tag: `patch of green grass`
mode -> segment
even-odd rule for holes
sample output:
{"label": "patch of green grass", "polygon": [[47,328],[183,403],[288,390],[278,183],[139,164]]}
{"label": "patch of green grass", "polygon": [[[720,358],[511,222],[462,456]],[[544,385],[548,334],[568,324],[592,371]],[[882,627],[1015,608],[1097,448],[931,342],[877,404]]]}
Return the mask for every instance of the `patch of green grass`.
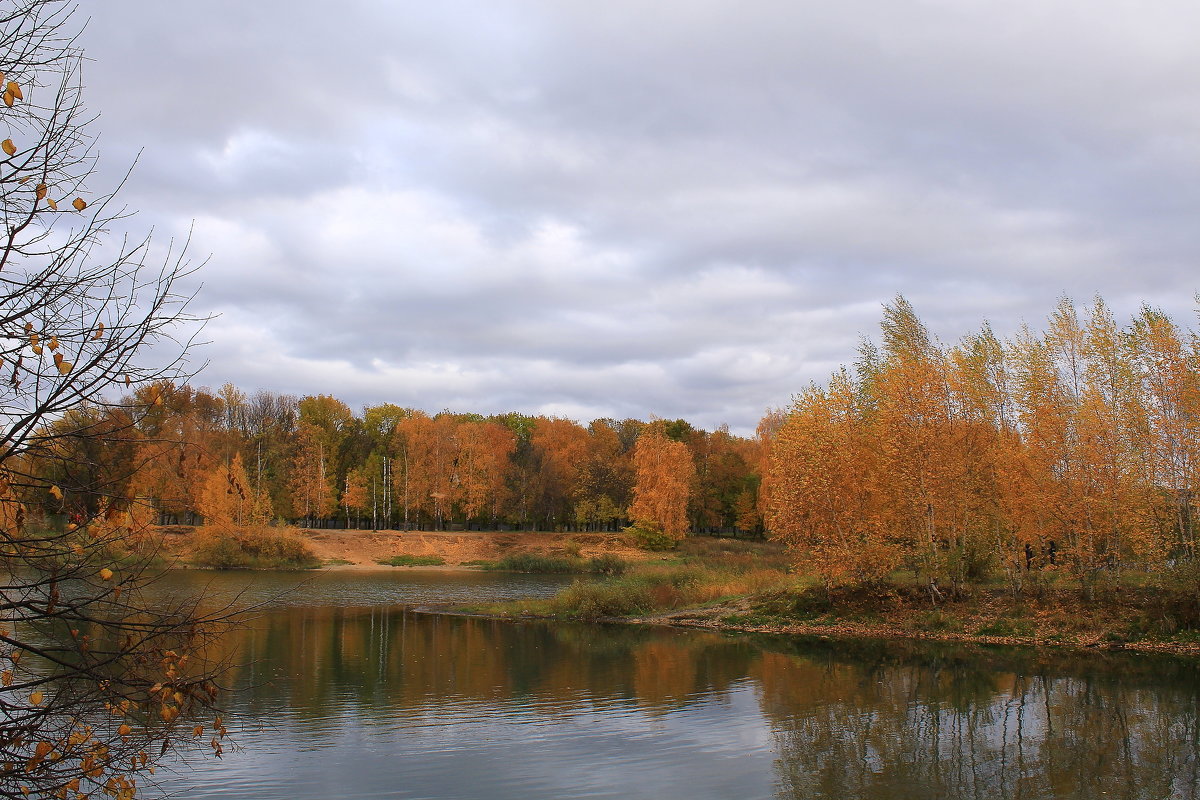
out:
{"label": "patch of green grass", "polygon": [[589,559],[550,556],[531,553],[519,553],[506,556],[495,562],[481,562],[480,565],[484,570],[530,573],[555,574],[590,574],[618,576],[624,573],[628,564],[622,559],[612,554],[605,554]]}
{"label": "patch of green grass", "polygon": [[487,570],[529,573],[579,573],[584,571],[580,560],[568,558],[549,556],[532,553],[519,553],[507,555],[485,567]]}
{"label": "patch of green grass", "polygon": [[445,560],[436,556],[422,556],[403,554],[399,554],[386,559],[378,559],[376,563],[387,566],[400,567],[435,566],[440,566],[445,564]]}
{"label": "patch of green grass", "polygon": [[333,566],[350,565],[354,562],[342,558],[334,557],[334,558],[325,559],[324,566]]}
{"label": "patch of green grass", "polygon": [[913,629],[930,632],[961,632],[963,628],[962,621],[944,611],[936,609],[917,614],[913,617],[911,622]]}
{"label": "patch of green grass", "polygon": [[761,571],[740,573],[689,566],[683,567],[643,566],[633,572],[599,581],[578,581],[545,601],[519,601],[501,606],[510,613],[523,611],[560,617],[590,620],[605,618],[633,616],[655,612],[704,605],[720,599],[776,589],[787,577],[776,571]]}
{"label": "patch of green grass", "polygon": [[1002,636],[1029,637],[1034,635],[1035,629],[1033,622],[1027,619],[1004,617],[1000,617],[982,626],[976,631],[976,635],[987,636]]}
{"label": "patch of green grass", "polygon": [[483,568],[485,570],[494,568],[496,561],[485,559],[477,559],[475,560],[461,562],[461,566],[471,566]]}

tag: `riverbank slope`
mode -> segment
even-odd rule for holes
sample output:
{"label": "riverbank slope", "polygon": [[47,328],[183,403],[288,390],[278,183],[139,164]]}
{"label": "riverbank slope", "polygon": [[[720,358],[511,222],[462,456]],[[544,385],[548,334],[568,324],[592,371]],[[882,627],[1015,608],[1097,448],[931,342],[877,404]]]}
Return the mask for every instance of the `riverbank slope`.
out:
{"label": "riverbank slope", "polygon": [[[528,554],[556,557],[594,558],[601,556],[616,556],[626,561],[639,562],[654,559],[656,555],[637,548],[627,536],[615,533],[495,532],[465,531],[460,532],[339,530],[288,528],[272,528],[270,532],[305,543],[324,567],[336,569],[379,568],[379,562],[399,556],[422,557],[440,559],[445,566],[455,567],[482,561],[497,561],[506,556]],[[188,526],[167,526],[159,529],[162,536],[163,554],[170,562],[187,565],[191,560],[205,529]]]}

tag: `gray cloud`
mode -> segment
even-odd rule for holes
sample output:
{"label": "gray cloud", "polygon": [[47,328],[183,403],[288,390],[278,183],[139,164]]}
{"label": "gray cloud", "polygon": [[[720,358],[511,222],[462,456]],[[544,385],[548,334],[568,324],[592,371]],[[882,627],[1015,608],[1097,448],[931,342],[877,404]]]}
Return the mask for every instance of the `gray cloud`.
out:
{"label": "gray cloud", "polygon": [[1085,301],[1099,291],[1121,312],[1147,300],[1189,320],[1200,239],[1200,51],[1193,46],[1200,10],[1185,2],[923,3],[540,2],[401,4],[352,0],[341,4],[87,1],[88,100],[101,117],[105,179],[145,152],[123,198],[163,236],[182,236],[194,222],[193,252],[212,253],[198,305],[224,314],[210,329],[206,380],[301,393],[332,392],[355,404],[391,401],[423,407],[640,417],[657,414],[750,431],[762,411],[852,358],[859,335],[875,330],[880,303],[903,291],[942,338],[951,341],[989,317],[1002,333],[1042,319],[1062,292]]}

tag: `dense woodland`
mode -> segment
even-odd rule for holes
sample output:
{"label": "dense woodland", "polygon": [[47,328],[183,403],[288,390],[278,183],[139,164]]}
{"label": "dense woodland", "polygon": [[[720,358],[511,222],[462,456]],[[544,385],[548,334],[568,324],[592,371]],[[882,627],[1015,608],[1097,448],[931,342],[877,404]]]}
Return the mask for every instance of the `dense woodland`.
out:
{"label": "dense woodland", "polygon": [[1059,301],[1042,333],[1026,327],[1004,342],[987,326],[949,347],[932,338],[908,302],[900,298],[884,308],[881,345],[863,344],[856,364],[801,392],[773,438],[766,487],[769,526],[774,535],[799,548],[828,583],[865,583],[905,567],[923,578],[934,596],[990,574],[1006,574],[1015,590],[1049,572],[1066,571],[1089,589],[1099,580],[1123,571],[1189,563],[1196,555],[1197,493],[1200,483],[1200,340],[1159,311],[1146,307],[1123,327],[1100,298],[1081,312],[1068,300]]}
{"label": "dense woodland", "polygon": [[240,526],[286,521],[306,526],[399,529],[459,528],[604,531],[628,525],[632,514],[656,522],[677,538],[688,530],[761,531],[757,500],[759,443],[722,431],[706,432],[681,421],[597,420],[586,426],[567,419],[508,414],[490,416],[444,412],[433,415],[393,405],[368,406],[359,415],[334,396],[296,398],[260,390],[249,395],[228,384],[218,392],[158,382],[137,390],[129,406],[146,409],[135,416],[123,408],[90,407],[74,411],[57,425],[62,460],[41,465],[47,480],[63,489],[63,498],[47,497],[45,511],[85,515],[90,509],[72,507],[102,497],[132,499],[166,523],[204,522]]}
{"label": "dense woodland", "polygon": [[1065,571],[1088,586],[1104,575],[1189,561],[1196,555],[1197,492],[1200,474],[1200,339],[1163,314],[1147,307],[1123,327],[1099,298],[1083,312],[1063,299],[1040,332],[1028,327],[1003,341],[987,326],[951,346],[934,340],[906,300],[900,298],[884,308],[881,343],[863,342],[857,362],[797,394],[790,409],[766,414],[754,439],[698,429],[684,421],[599,419],[585,426],[567,419],[510,414],[427,413],[393,405],[372,406],[358,414],[333,396],[288,397],[262,390],[248,394],[228,384],[217,392],[160,382],[137,389],[131,405],[145,411],[95,406],[74,410],[51,430],[64,457],[38,467],[64,493],[41,501],[47,513],[96,512],[71,506],[101,497],[138,499],[164,522],[204,522],[243,526],[286,521],[301,525],[410,529],[459,528],[606,531],[638,521],[678,538],[690,531],[768,532],[790,545],[828,584],[872,582],[903,568],[923,579],[934,597],[988,575],[1005,574],[1017,589],[1049,571]]}

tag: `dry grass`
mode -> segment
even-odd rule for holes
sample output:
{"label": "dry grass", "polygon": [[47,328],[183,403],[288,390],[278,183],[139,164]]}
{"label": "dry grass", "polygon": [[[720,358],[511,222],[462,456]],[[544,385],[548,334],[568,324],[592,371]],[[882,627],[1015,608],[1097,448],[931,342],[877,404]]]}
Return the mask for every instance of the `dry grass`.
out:
{"label": "dry grass", "polygon": [[266,528],[205,527],[196,538],[192,555],[193,564],[219,569],[308,569],[320,566],[321,561],[313,551],[304,541],[293,536]]}

